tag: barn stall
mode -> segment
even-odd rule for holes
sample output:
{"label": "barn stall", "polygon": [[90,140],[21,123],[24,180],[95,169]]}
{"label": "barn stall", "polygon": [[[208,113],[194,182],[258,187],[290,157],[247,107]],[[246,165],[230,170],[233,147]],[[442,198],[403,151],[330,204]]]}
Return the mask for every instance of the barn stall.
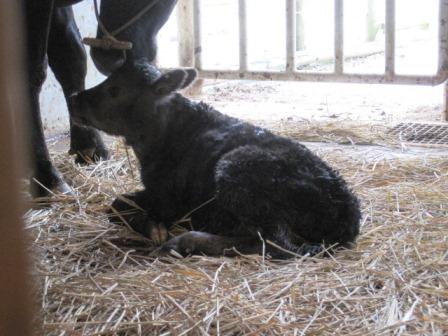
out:
{"label": "barn stall", "polygon": [[[75,196],[55,195],[48,199],[37,200],[25,216],[33,265],[34,293],[37,301],[35,326],[50,335],[120,335],[251,334],[308,335],[367,334],[442,335],[447,333],[447,198],[448,192],[447,125],[439,122],[445,110],[443,84],[446,79],[446,1],[416,1],[414,10],[404,1],[360,1],[285,1],[279,6],[272,1],[183,1],[160,36],[159,64],[165,67],[181,65],[197,67],[204,80],[202,92],[192,98],[206,101],[224,112],[264,126],[279,134],[299,140],[341,172],[361,199],[363,215],[361,233],[354,249],[339,252],[327,258],[305,256],[286,261],[271,260],[268,256],[242,255],[236,258],[215,258],[196,256],[183,259],[175,256],[155,260],[149,257],[151,242],[125,228],[109,224],[106,211],[116,195],[139,188],[138,166],[133,155],[119,139],[108,139],[113,158],[90,166],[78,166],[67,153],[67,142],[62,132],[67,124],[59,113],[65,109],[62,95],[52,81],[48,82],[43,94],[42,110],[47,112],[46,124],[53,158],[58,168],[75,189]],[[84,36],[91,35],[95,22],[91,4],[86,2],[76,6],[77,19]],[[302,83],[297,80],[320,81],[366,82],[373,85]],[[90,66],[87,88],[102,79]],[[375,86],[376,82],[423,84],[430,86]],[[176,226],[170,234],[175,235],[189,228]],[[323,17],[318,28],[314,27],[319,9]],[[257,34],[265,37],[261,43],[256,41]]]}

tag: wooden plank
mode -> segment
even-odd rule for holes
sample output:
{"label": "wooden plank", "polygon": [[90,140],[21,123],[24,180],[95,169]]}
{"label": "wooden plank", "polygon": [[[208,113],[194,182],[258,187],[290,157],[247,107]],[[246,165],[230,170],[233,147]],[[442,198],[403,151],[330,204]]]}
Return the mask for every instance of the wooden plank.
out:
{"label": "wooden plank", "polygon": [[386,77],[391,78],[395,75],[395,55],[396,33],[396,5],[395,0],[386,0],[386,47],[385,45],[386,64],[385,69]]}
{"label": "wooden plank", "polygon": [[247,71],[248,67],[248,60],[247,37],[247,5],[246,0],[239,0],[238,8],[239,16],[239,68],[241,72]]}
{"label": "wooden plank", "polygon": [[178,28],[179,40],[179,62],[180,66],[185,67],[194,67],[194,51],[195,47],[194,32],[194,4],[192,0],[180,0],[177,5]]}
{"label": "wooden plank", "polygon": [[335,64],[335,74],[339,75],[343,74],[344,70],[344,0],[335,0],[335,10],[334,21],[335,29],[334,42]]}
{"label": "wooden plank", "polygon": [[27,259],[25,249],[25,242],[21,217],[24,208],[19,194],[20,180],[23,171],[22,148],[18,135],[23,136],[25,131],[20,125],[20,115],[23,109],[24,90],[20,84],[21,78],[20,49],[19,51],[20,35],[18,1],[0,1],[0,21],[2,25],[0,32],[0,244],[1,248],[0,259],[0,335],[14,335],[21,336],[31,335],[31,300],[28,289],[27,268]]}
{"label": "wooden plank", "polygon": [[296,0],[287,0],[286,5],[286,71],[290,73],[296,71],[296,59],[295,61],[296,48]]}

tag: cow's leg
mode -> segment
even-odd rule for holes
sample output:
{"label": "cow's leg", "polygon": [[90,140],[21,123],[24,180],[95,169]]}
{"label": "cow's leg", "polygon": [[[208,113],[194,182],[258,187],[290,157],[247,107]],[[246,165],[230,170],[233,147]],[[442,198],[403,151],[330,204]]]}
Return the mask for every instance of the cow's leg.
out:
{"label": "cow's leg", "polygon": [[47,63],[46,54],[49,28],[51,24],[52,9],[53,3],[49,0],[43,0],[41,1],[24,1],[26,32],[26,62],[28,78],[27,84],[27,88],[29,99],[29,110],[30,114],[29,118],[30,146],[30,162],[32,170],[31,187],[32,194],[38,197],[48,195],[48,190],[52,190],[65,193],[71,190],[63,180],[60,174],[51,162],[45,140],[40,113],[39,96],[44,80],[45,82]]}
{"label": "cow's leg", "polygon": [[[73,15],[73,11],[71,7],[61,7],[54,10],[48,45],[48,54],[49,64],[55,75],[62,87],[69,109],[68,99],[71,95],[85,89],[85,79],[87,71],[86,53],[81,41],[81,37]],[[108,153],[97,130],[89,127],[81,127],[72,123],[70,118],[70,135],[71,141],[69,154],[76,154],[76,162],[81,163],[87,163],[101,159],[108,159]]]}
{"label": "cow's leg", "polygon": [[31,149],[31,156],[32,174],[30,184],[31,182],[31,192],[34,197],[40,197],[47,196],[50,190],[57,193],[70,193],[71,189],[64,181],[60,173],[53,165],[50,159],[48,150],[46,146],[40,113],[39,104],[39,95],[40,89],[33,88],[29,88],[30,105],[31,119],[30,117]]}

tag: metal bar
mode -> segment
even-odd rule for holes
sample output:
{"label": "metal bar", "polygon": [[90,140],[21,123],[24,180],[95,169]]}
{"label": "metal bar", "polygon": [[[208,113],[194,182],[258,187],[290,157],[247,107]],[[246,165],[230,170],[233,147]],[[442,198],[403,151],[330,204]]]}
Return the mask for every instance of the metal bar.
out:
{"label": "metal bar", "polygon": [[386,0],[386,18],[385,22],[386,32],[385,58],[386,63],[385,68],[386,77],[391,78],[395,75],[395,51],[396,29],[396,12],[395,14],[396,5],[395,0]]}
{"label": "metal bar", "polygon": [[196,69],[201,70],[202,68],[202,37],[201,22],[202,24],[201,17],[201,4],[200,0],[194,0],[193,10],[194,24],[194,65]]}
{"label": "metal bar", "polygon": [[294,72],[296,69],[295,55],[296,51],[296,0],[286,0],[286,71],[289,73]]}
{"label": "metal bar", "polygon": [[444,83],[447,79],[447,74],[441,74],[434,76],[395,75],[394,77],[390,78],[385,75],[367,74],[346,74],[326,73],[296,72],[292,73],[282,72],[258,71],[243,71],[221,70],[202,70],[199,73],[202,78],[215,79],[235,79],[258,80],[293,81],[328,82],[338,82],[376,84],[394,84],[417,85],[435,86]]}
{"label": "metal bar", "polygon": [[247,52],[247,7],[246,0],[239,0],[238,10],[239,12],[239,67],[240,71],[246,71],[248,67]]}
{"label": "metal bar", "polygon": [[334,44],[335,66],[335,74],[342,74],[344,71],[344,7],[344,0],[335,0],[335,10],[334,23],[335,27]]}

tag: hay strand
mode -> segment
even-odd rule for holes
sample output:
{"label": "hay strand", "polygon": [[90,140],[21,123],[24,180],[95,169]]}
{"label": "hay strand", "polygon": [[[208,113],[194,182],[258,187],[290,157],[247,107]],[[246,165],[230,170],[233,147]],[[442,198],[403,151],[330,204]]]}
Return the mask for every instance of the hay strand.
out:
{"label": "hay strand", "polygon": [[[79,167],[66,154],[55,154],[54,159],[62,173],[69,178],[75,191],[75,196],[60,197],[46,208],[30,210],[26,215],[31,244],[30,250],[35,260],[36,293],[42,309],[42,334],[57,335],[264,335],[440,335],[448,333],[448,215],[448,161],[445,156],[435,155],[408,156],[397,158],[390,154],[390,146],[383,151],[365,146],[361,151],[351,146],[312,147],[318,154],[340,170],[362,200],[363,218],[361,236],[353,250],[340,250],[330,258],[300,257],[285,261],[270,260],[266,255],[213,258],[199,256],[183,259],[167,257],[162,260],[150,258],[151,243],[125,227],[110,224],[105,213],[115,196],[141,187],[138,181],[131,178],[128,161],[122,147],[117,145],[112,159],[94,166]],[[352,127],[349,142],[364,138],[366,143],[375,143],[366,134],[360,135]],[[291,135],[294,130],[281,130]]]}

